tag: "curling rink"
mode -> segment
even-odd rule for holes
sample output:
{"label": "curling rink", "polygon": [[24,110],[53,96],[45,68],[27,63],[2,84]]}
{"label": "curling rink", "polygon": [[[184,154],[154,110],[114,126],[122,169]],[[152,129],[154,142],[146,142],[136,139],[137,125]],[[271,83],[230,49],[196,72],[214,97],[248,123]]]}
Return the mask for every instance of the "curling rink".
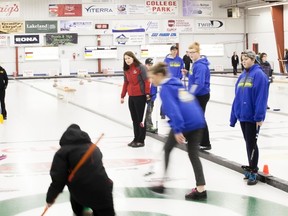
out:
{"label": "curling rink", "polygon": [[[0,124],[0,154],[8,156],[0,160],[0,216],[40,216],[44,209],[47,189],[51,181],[49,171],[54,154],[59,147],[59,140],[62,134],[71,123],[76,123],[96,141],[100,134],[104,132],[104,136],[98,145],[103,154],[104,165],[109,176],[114,181],[114,188],[113,192],[115,209],[118,216],[189,216],[193,215],[250,216],[288,216],[288,192],[260,181],[254,186],[248,186],[244,180],[242,174],[232,169],[220,165],[209,160],[209,154],[239,164],[247,164],[245,145],[238,122],[235,128],[229,127],[230,110],[234,94],[234,84],[237,78],[232,75],[211,75],[211,98],[207,105],[206,118],[209,126],[212,149],[201,159],[207,184],[206,188],[208,197],[207,201],[186,201],[184,195],[195,186],[194,174],[186,152],[178,148],[172,150],[171,160],[165,185],[167,189],[164,194],[157,194],[146,188],[157,184],[163,173],[163,142],[155,136],[147,133],[144,148],[133,148],[126,146],[133,138],[132,124],[128,107],[128,97],[125,98],[125,103],[120,105],[120,99],[123,77],[94,77],[87,79],[72,78],[30,79],[9,80],[9,84],[6,92],[7,120]],[[261,129],[258,141],[259,149],[259,170],[266,164],[269,168],[269,175],[281,180],[285,185],[288,180],[288,146],[287,142],[288,132],[288,79],[284,77],[279,77],[271,84],[268,104],[271,108],[267,112],[266,120]],[[73,216],[69,201],[69,194],[66,187],[63,193],[59,195],[55,203],[44,216]],[[169,130],[166,120],[159,118],[160,101],[157,97],[153,113],[154,126],[158,126],[159,132],[158,136],[163,138]],[[65,86],[76,91],[64,91]]]}

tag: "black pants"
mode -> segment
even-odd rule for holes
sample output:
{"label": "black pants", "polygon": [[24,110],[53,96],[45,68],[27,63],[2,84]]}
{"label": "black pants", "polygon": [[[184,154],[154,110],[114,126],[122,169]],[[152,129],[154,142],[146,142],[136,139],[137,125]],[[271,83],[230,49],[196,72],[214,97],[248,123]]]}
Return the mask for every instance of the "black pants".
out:
{"label": "black pants", "polygon": [[144,143],[144,142],[146,135],[146,124],[144,120],[144,127],[141,127],[140,123],[142,122],[144,114],[144,112],[146,104],[146,95],[142,95],[144,96],[129,96],[129,98],[128,103],[131,117],[133,122],[134,138],[133,142],[139,142]]}
{"label": "black pants", "polygon": [[[76,216],[83,216],[84,206],[79,203],[75,200],[74,200],[72,196],[70,196],[70,200],[71,206],[73,211]],[[93,213],[94,216],[115,216],[114,206],[109,208],[101,209],[95,210],[97,209],[92,209]]]}
{"label": "black pants", "polygon": [[0,97],[1,109],[1,113],[5,119],[6,115],[7,117],[7,113],[5,103],[5,89],[1,90],[3,89],[0,89]]}
{"label": "black pants", "polygon": [[[204,128],[204,132],[202,140],[200,144],[200,146],[211,146],[209,132],[208,126],[206,121],[206,127]],[[208,93],[209,94],[198,96],[195,97],[197,98],[200,105],[205,115],[206,107],[206,106],[210,98],[210,94]]]}
{"label": "black pants", "polygon": [[[249,166],[253,169],[255,170],[259,170],[258,169],[259,151],[256,139],[256,133],[257,129],[256,127],[256,123],[246,122],[240,122],[241,127],[244,138],[246,144],[246,148]],[[252,152],[254,148],[254,151],[253,158],[251,158]]]}
{"label": "black pants", "polygon": [[233,64],[233,74],[236,75],[237,75],[237,64],[235,67]]}
{"label": "black pants", "polygon": [[[196,186],[205,185],[205,180],[203,171],[202,164],[199,157],[199,145],[202,138],[203,133],[203,129],[200,129],[192,131],[183,134],[185,137],[188,143],[187,145],[188,155],[193,168],[195,178],[196,182]],[[168,138],[164,146],[165,158],[165,174],[166,172],[169,164],[170,154],[172,150],[175,146],[177,142],[175,138],[174,133],[171,129],[170,132],[168,136]]]}

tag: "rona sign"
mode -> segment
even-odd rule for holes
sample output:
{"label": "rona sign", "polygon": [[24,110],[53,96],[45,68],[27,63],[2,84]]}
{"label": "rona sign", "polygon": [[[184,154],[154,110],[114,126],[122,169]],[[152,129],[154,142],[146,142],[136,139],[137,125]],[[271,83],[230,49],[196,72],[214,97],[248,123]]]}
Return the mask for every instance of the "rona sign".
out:
{"label": "rona sign", "polygon": [[29,44],[29,45],[34,44],[39,44],[40,42],[40,40],[39,35],[14,35],[14,41],[15,45],[22,45],[20,44],[24,45]]}

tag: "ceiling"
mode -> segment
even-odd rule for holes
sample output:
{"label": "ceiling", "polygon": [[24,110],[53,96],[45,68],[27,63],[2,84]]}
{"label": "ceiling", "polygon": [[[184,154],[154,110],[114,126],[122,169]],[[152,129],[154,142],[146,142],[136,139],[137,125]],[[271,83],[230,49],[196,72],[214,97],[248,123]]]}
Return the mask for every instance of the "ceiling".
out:
{"label": "ceiling", "polygon": [[250,7],[254,7],[266,5],[271,5],[271,6],[275,4],[287,4],[288,2],[287,0],[229,0],[225,1],[221,1],[227,3],[220,4],[220,8],[231,8],[235,7],[246,8],[246,9]]}

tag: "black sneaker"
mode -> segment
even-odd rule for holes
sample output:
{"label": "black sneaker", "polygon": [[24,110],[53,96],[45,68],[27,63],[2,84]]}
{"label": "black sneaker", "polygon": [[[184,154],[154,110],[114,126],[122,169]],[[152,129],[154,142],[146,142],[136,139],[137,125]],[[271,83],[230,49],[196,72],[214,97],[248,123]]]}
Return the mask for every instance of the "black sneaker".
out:
{"label": "black sneaker", "polygon": [[134,140],[129,143],[128,142],[128,146],[132,146],[133,145],[135,141]]}
{"label": "black sneaker", "polygon": [[211,145],[206,145],[208,146],[200,146],[200,150],[204,151],[207,150],[211,150],[212,149]]}
{"label": "black sneaker", "polygon": [[148,189],[156,193],[161,193],[162,195],[165,191],[165,187],[162,185],[157,186],[149,187]]}
{"label": "black sneaker", "polygon": [[143,147],[145,146],[145,144],[141,142],[132,142],[134,143],[130,146],[134,148]]}
{"label": "black sneaker", "polygon": [[196,188],[193,188],[191,192],[186,194],[185,197],[185,199],[190,200],[203,200],[207,199],[207,194],[206,190],[200,193],[201,192],[198,192]]}

